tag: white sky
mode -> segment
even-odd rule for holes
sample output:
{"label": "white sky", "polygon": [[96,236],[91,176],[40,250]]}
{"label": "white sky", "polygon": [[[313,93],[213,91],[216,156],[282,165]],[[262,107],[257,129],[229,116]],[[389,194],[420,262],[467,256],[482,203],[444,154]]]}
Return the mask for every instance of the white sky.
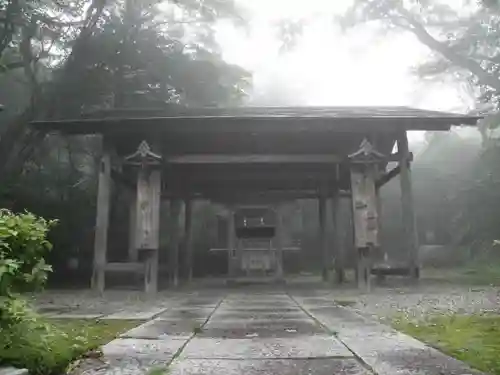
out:
{"label": "white sky", "polygon": [[[367,27],[360,27],[343,35],[333,20],[349,5],[349,0],[238,0],[251,14],[250,31],[237,30],[228,24],[222,24],[218,29],[218,39],[223,48],[225,60],[245,67],[254,74],[254,98],[266,97],[285,92],[294,102],[289,104],[319,105],[404,105],[430,109],[462,112],[472,105],[471,100],[459,89],[458,85],[421,83],[411,72],[412,68],[427,59],[430,52],[411,35],[381,37]],[[273,23],[284,18],[298,19],[305,18],[309,21],[296,47],[291,52],[279,53],[280,42],[274,36]]]}

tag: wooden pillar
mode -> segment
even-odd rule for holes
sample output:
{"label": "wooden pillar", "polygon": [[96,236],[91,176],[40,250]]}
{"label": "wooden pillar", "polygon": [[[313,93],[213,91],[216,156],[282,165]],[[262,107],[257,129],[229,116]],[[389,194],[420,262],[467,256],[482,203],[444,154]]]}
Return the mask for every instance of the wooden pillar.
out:
{"label": "wooden pillar", "polygon": [[399,133],[398,142],[398,152],[401,157],[399,164],[400,164],[400,180],[401,192],[402,214],[403,227],[405,243],[408,256],[408,260],[411,278],[419,279],[419,272],[418,249],[419,251],[418,236],[415,214],[413,193],[411,179],[410,156],[408,144],[408,140],[406,131]]}
{"label": "wooden pillar", "polygon": [[146,140],[142,140],[134,154],[125,157],[125,163],[134,167],[137,171],[137,179],[135,205],[135,213],[131,211],[131,216],[135,218],[135,233],[130,235],[134,245],[129,245],[129,256],[131,256],[139,258],[139,251],[144,254],[145,260],[145,267],[144,288],[147,293],[156,294],[158,285],[159,237],[159,229],[161,190],[161,155],[154,153],[150,147]]}
{"label": "wooden pillar", "polygon": [[382,219],[382,202],[380,194],[380,190],[381,188],[380,187],[376,189],[376,206],[378,221],[378,241],[379,253],[384,256],[383,257],[385,263],[387,256],[387,254],[386,249],[384,249],[382,241],[382,226],[383,228]]}
{"label": "wooden pillar", "polygon": [[327,210],[327,205],[326,207],[327,200],[326,191],[322,190],[319,197],[318,201],[319,209],[318,208],[319,216],[319,233],[320,245],[322,257],[322,277],[323,281],[328,281],[329,265],[329,253],[327,237],[326,232]]}
{"label": "wooden pillar", "polygon": [[185,233],[185,266],[186,278],[188,282],[192,282],[193,270],[193,237],[192,219],[193,203],[191,199],[187,199],[185,202],[185,223],[184,227]]}
{"label": "wooden pillar", "polygon": [[235,230],[235,218],[233,209],[229,209],[227,220],[227,243],[228,277],[235,277],[236,275],[235,261],[237,257],[237,242]]}
{"label": "wooden pillar", "polygon": [[93,274],[91,282],[92,289],[103,294],[105,287],[105,272],[106,266],[108,234],[110,205],[111,185],[111,161],[109,149],[105,139],[103,142],[103,153],[101,157],[99,168],[97,203],[96,221],[94,245],[94,251]]}
{"label": "wooden pillar", "polygon": [[357,279],[359,288],[368,291],[370,290],[371,272],[371,258],[374,250],[378,245],[378,221],[376,209],[375,195],[375,175],[369,166],[356,166],[351,168],[351,180],[352,200],[353,220],[354,224],[355,244],[357,251]]}
{"label": "wooden pillar", "polygon": [[181,200],[177,199],[172,199],[170,203],[170,221],[169,225],[170,237],[170,255],[169,266],[170,285],[176,287],[179,285],[179,219],[181,208]]}
{"label": "wooden pillar", "polygon": [[276,223],[275,246],[276,251],[275,258],[275,276],[278,281],[282,281],[284,277],[283,262],[283,242],[284,238],[283,215],[283,210],[281,205],[278,205],[276,209]]}
{"label": "wooden pillar", "polygon": [[129,235],[128,247],[128,258],[129,262],[138,262],[138,252],[136,238],[137,216],[137,210],[136,193],[131,198],[129,212],[129,230],[128,237]]}
{"label": "wooden pillar", "polygon": [[378,230],[379,219],[377,210],[376,193],[377,165],[384,161],[385,156],[376,150],[369,141],[365,138],[362,142],[359,150],[354,153],[349,155],[351,165],[350,170],[351,190],[352,206],[354,229],[354,240],[357,251],[358,258],[357,263],[357,274],[358,288],[370,291],[372,256],[374,249],[378,248],[379,235]]}
{"label": "wooden pillar", "polygon": [[146,293],[155,294],[158,288],[159,238],[159,223],[160,209],[161,187],[161,170],[144,167],[139,169],[137,177],[136,219],[136,230],[135,237],[136,249],[145,254],[145,269],[144,288]]}
{"label": "wooden pillar", "polygon": [[344,261],[344,251],[343,244],[341,240],[341,230],[340,226],[342,218],[341,201],[340,195],[337,190],[333,195],[332,202],[332,215],[334,235],[334,242],[335,266],[336,280],[338,284],[342,284],[345,280]]}
{"label": "wooden pillar", "polygon": [[359,289],[370,293],[371,287],[371,259],[370,254],[373,248],[367,247],[362,248],[358,248],[357,273],[356,271],[357,279],[357,284]]}

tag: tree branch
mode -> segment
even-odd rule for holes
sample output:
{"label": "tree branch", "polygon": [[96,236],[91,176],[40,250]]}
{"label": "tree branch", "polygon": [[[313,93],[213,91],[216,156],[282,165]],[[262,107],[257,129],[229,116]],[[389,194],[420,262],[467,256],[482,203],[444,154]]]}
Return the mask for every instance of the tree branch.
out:
{"label": "tree branch", "polygon": [[14,19],[15,15],[19,9],[19,0],[10,0],[6,8],[5,13],[5,17],[2,21],[3,25],[3,32],[0,38],[0,57],[4,51],[8,46],[12,40],[14,32]]}
{"label": "tree branch", "polygon": [[476,76],[482,84],[489,86],[500,92],[500,82],[496,76],[491,74],[481,67],[480,63],[471,58],[458,54],[445,43],[441,42],[434,38],[420,22],[418,22],[410,12],[402,7],[401,6],[398,10],[411,27],[405,29],[412,32],[418,39],[422,43],[430,48],[430,49],[439,53],[446,58],[459,66],[468,70]]}

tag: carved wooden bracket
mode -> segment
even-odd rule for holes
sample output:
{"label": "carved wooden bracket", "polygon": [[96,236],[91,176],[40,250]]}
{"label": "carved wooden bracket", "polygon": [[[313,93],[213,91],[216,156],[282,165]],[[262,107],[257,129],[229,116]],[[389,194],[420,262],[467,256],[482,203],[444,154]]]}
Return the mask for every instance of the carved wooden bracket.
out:
{"label": "carved wooden bracket", "polygon": [[124,158],[126,164],[128,164],[142,167],[151,166],[156,166],[161,165],[162,156],[153,152],[148,144],[144,139],[139,145],[137,149],[133,154],[129,155]]}
{"label": "carved wooden bracket", "polygon": [[372,144],[365,138],[362,142],[358,151],[348,155],[348,158],[351,163],[361,164],[374,163],[378,163],[382,162],[386,160],[386,155],[376,150]]}

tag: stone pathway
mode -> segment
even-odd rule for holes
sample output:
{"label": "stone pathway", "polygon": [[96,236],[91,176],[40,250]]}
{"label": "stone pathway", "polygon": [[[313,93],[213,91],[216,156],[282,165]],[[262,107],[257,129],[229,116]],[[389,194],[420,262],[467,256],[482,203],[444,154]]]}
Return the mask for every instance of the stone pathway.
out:
{"label": "stone pathway", "polygon": [[[460,362],[450,358],[412,338],[397,332],[377,322],[369,320],[349,309],[338,305],[329,297],[313,291],[294,292],[245,290],[237,291],[210,291],[206,290],[187,295],[182,293],[161,296],[156,300],[112,311],[112,306],[105,312],[101,309],[99,317],[108,318],[141,318],[150,319],[146,323],[129,331],[103,347],[104,357],[99,360],[93,359],[84,364],[75,372],[88,375],[122,374],[215,375],[265,375],[269,374],[290,375],[331,375],[335,374],[358,375],[372,374],[389,375],[451,375],[480,374]],[[76,308],[72,313],[79,314]]]}

